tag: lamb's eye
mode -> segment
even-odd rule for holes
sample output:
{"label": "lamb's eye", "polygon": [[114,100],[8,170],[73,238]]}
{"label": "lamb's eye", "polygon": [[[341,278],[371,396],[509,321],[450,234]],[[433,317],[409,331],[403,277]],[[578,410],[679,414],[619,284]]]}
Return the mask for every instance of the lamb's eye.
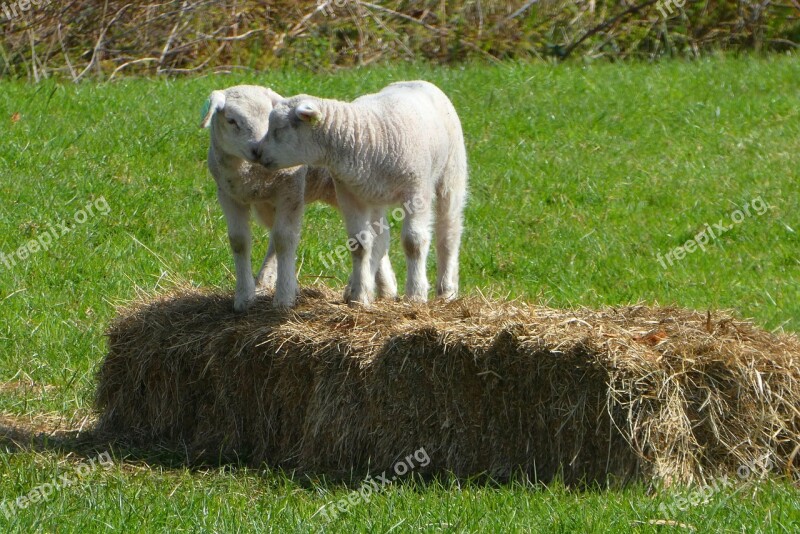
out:
{"label": "lamb's eye", "polygon": [[231,118],[227,118],[226,121],[227,119],[228,124],[230,124],[237,127],[238,128],[239,126],[236,120]]}

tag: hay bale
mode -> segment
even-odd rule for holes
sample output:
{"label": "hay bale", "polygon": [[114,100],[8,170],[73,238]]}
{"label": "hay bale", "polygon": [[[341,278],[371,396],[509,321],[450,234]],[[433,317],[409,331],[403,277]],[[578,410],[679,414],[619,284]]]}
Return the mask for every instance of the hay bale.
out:
{"label": "hay bale", "polygon": [[100,369],[96,405],[100,412],[99,429],[144,447],[163,446],[186,451],[197,461],[233,460],[332,475],[383,470],[423,446],[432,460],[425,471],[508,478],[518,473],[547,482],[560,472],[566,482],[644,479],[690,482],[736,472],[737,467],[767,460],[778,469],[796,476],[800,438],[800,341],[793,335],[775,335],[725,314],[713,316],[671,307],[632,306],[615,308],[567,310],[471,297],[448,303],[379,303],[371,309],[352,309],[340,303],[340,294],[324,288],[306,289],[295,311],[275,313],[264,297],[246,315],[233,313],[231,295],[182,291],[124,308],[108,330],[109,352]]}

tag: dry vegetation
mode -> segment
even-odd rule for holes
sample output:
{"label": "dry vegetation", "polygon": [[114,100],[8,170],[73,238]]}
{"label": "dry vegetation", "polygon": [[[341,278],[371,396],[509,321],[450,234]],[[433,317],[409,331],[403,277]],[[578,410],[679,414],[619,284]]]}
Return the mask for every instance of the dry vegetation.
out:
{"label": "dry vegetation", "polygon": [[[495,59],[585,56],[591,58],[654,58],[666,55],[693,56],[709,50],[783,50],[796,48],[800,39],[800,3],[796,0],[711,0],[678,6],[683,0],[642,0],[609,2],[593,0],[490,1],[391,1],[370,3],[357,0],[340,0],[287,2],[184,0],[153,3],[142,2],[74,0],[32,7],[8,21],[1,11],[3,40],[0,49],[0,74],[35,79],[56,75],[77,80],[92,76],[103,79],[126,74],[174,74],[247,68],[258,69],[280,65],[302,65],[313,69],[366,64],[383,60],[419,58],[446,63],[472,58]],[[676,2],[673,9],[658,9],[658,2]]]}
{"label": "dry vegetation", "polygon": [[502,480],[520,473],[537,480],[550,480],[560,471],[566,482],[618,480],[700,481],[726,474],[734,476],[740,465],[770,464],[782,473],[797,476],[800,444],[800,342],[794,335],[775,335],[724,314],[705,314],[682,309],[641,306],[567,310],[471,297],[453,302],[416,305],[403,302],[380,303],[370,310],[349,309],[331,289],[307,289],[297,309],[285,315],[273,311],[265,297],[248,314],[234,314],[230,296],[186,291],[145,301],[123,311],[108,331],[110,351],[100,371],[96,402],[100,410],[99,431],[138,446],[183,451],[193,460],[236,460],[332,475],[386,469],[405,454],[424,446],[432,461],[427,472],[452,472],[460,476],[486,475]]}

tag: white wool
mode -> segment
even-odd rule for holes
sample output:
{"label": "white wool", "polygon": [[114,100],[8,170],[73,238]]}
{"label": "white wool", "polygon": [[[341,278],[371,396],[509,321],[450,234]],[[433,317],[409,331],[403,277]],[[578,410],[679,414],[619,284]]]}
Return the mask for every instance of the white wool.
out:
{"label": "white wool", "polygon": [[367,304],[373,297],[374,287],[368,259],[374,255],[373,248],[385,246],[370,229],[376,225],[375,213],[385,213],[388,206],[400,204],[404,208],[402,239],[408,269],[406,296],[412,300],[426,300],[428,289],[425,267],[431,240],[431,226],[435,224],[438,269],[436,291],[443,298],[454,298],[458,291],[458,257],[463,224],[462,219],[467,190],[467,159],[461,124],[453,105],[444,93],[432,84],[422,81],[393,83],[377,93],[363,96],[349,103],[305,95],[295,96],[276,103],[269,119],[269,131],[259,147],[260,161],[268,168],[275,169],[304,164],[328,168],[334,180],[339,205],[345,219],[349,237],[357,240],[360,246],[353,251],[353,271],[348,300]]}
{"label": "white wool", "polygon": [[[319,201],[336,206],[335,188],[329,172],[324,169],[298,166],[278,171],[270,171],[253,162],[258,144],[267,133],[269,115],[274,103],[282,99],[277,93],[263,87],[242,85],[211,93],[200,127],[210,128],[210,145],[208,153],[208,167],[216,182],[218,199],[226,218],[229,239],[234,259],[236,278],[234,308],[238,311],[246,310],[255,298],[256,290],[274,290],[273,306],[278,307],[290,307],[294,305],[298,289],[295,268],[295,258],[301,230],[304,204]],[[270,229],[269,247],[261,268],[255,280],[251,270],[251,254],[252,238],[249,221],[251,211],[255,212],[259,221]],[[385,281],[385,296],[395,296],[396,283],[387,255],[375,276]],[[395,283],[393,294],[390,283]]]}

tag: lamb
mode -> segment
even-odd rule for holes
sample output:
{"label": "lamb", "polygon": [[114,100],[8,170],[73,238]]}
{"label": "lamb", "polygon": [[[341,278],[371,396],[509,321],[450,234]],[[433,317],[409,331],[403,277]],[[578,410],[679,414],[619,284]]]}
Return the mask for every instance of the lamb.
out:
{"label": "lamb", "polygon": [[385,220],[381,216],[389,205],[402,204],[402,242],[407,262],[406,298],[413,301],[426,301],[429,287],[426,275],[426,259],[429,251],[434,210],[436,214],[437,296],[447,299],[456,298],[458,291],[458,259],[467,189],[467,158],[461,125],[453,105],[444,93],[433,84],[423,81],[392,83],[378,93],[362,96],[349,103],[306,95],[299,95],[277,102],[270,115],[268,132],[256,151],[261,163],[271,171],[303,164],[328,168],[333,176],[338,202],[346,223],[350,243],[357,243],[351,250],[353,270],[344,299],[350,303],[368,304],[373,298],[375,288],[367,259],[380,254],[388,243]]}
{"label": "lamb", "polygon": [[[299,166],[277,171],[270,171],[252,162],[258,143],[267,133],[269,112],[282,97],[270,89],[256,86],[241,85],[210,93],[200,127],[212,129],[207,161],[209,169],[216,182],[218,200],[226,218],[229,240],[235,263],[236,281],[234,310],[245,311],[255,299],[256,290],[274,290],[273,307],[292,307],[296,301],[297,285],[295,270],[295,256],[300,234],[304,204],[319,201],[337,207],[334,185],[328,170]],[[271,230],[267,254],[255,281],[251,269],[251,234],[249,224],[249,214],[251,207],[261,223]],[[387,252],[374,260],[373,274],[381,290],[381,296],[390,298],[396,295],[396,281]]]}

